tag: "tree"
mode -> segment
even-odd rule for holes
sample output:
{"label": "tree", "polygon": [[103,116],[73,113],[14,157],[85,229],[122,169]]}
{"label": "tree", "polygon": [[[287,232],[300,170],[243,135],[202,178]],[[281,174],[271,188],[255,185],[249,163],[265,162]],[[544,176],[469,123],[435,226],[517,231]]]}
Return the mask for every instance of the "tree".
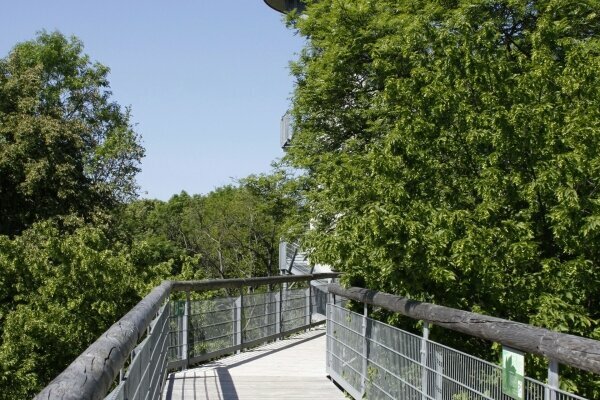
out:
{"label": "tree", "polygon": [[87,55],[83,54],[83,44],[76,38],[67,38],[58,32],[50,33],[42,32],[33,40],[16,45],[6,58],[0,60],[0,234],[17,234],[35,222],[53,216],[74,213],[84,216],[89,215],[95,208],[107,209],[118,203],[132,198],[136,192],[135,175],[139,170],[139,164],[144,152],[130,122],[130,112],[111,100],[107,76],[110,69],[98,63],[92,63]]}
{"label": "tree", "polygon": [[[145,254],[155,261],[167,259],[173,260],[173,275],[181,274],[183,266],[187,265],[186,277],[203,278],[229,278],[278,275],[278,246],[288,215],[299,209],[297,193],[287,188],[289,180],[284,172],[279,171],[269,175],[254,175],[241,180],[238,185],[223,186],[205,195],[190,195],[184,192],[174,196],[167,202],[144,200],[133,202],[125,207],[119,214],[120,226],[118,230],[124,233],[123,241],[129,238],[135,242],[153,243],[151,252]],[[197,260],[194,272],[189,269],[192,261],[186,257]],[[152,265],[148,259],[145,264]]]}
{"label": "tree", "polygon": [[[243,187],[224,186],[204,196],[188,197],[188,205],[182,210],[177,238],[190,254],[198,254],[200,258],[200,266],[208,276],[216,278],[233,278],[272,275],[277,274],[278,239],[273,218],[267,213],[261,200]],[[180,199],[174,196],[169,202],[169,206]]]}
{"label": "tree", "polygon": [[[472,310],[600,339],[600,241],[600,153],[600,76],[600,2],[593,0],[575,2],[563,0],[527,1],[500,0],[378,1],[361,0],[353,1],[309,1],[305,17],[289,21],[309,40],[298,61],[291,66],[297,80],[293,101],[295,131],[286,161],[305,172],[302,180],[313,226],[304,239],[314,262],[327,263],[345,272],[347,282],[359,282],[370,287],[454,307]],[[581,393],[597,398],[599,388],[576,377],[562,383],[580,385]]]}
{"label": "tree", "polygon": [[0,332],[2,339],[0,343],[0,399],[30,398],[59,373],[104,331],[141,299],[151,288],[169,275],[170,263],[157,263],[151,267],[136,264],[136,250],[130,246],[113,239],[111,219],[98,219],[91,225],[76,217],[66,217],[59,220],[49,220],[37,223],[13,239],[0,235]]}

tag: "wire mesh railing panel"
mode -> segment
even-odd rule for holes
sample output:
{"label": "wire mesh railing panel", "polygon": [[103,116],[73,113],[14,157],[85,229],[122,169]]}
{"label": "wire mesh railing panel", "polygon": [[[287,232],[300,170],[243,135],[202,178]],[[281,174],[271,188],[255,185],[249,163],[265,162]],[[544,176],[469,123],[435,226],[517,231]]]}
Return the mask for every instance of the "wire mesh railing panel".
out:
{"label": "wire mesh railing panel", "polygon": [[[480,359],[431,341],[427,341],[428,354],[427,371],[428,382],[427,387],[429,394],[433,394],[435,399],[451,400],[474,399],[510,400],[513,398],[503,393],[502,386],[502,370],[501,366]],[[582,397],[553,388],[539,381],[524,376],[523,389],[523,398],[527,400],[586,400]]]}
{"label": "wire mesh railing panel", "polygon": [[124,376],[124,379],[118,385],[106,398],[112,400],[124,400],[155,399],[160,397],[165,376],[167,361],[170,313],[170,308],[167,303],[161,310],[158,316],[152,323],[150,332],[147,336],[136,348],[133,353],[133,358]]}
{"label": "wire mesh railing panel", "polygon": [[169,363],[197,357],[235,345],[236,297],[223,297],[208,300],[195,300],[189,301],[188,310],[185,309],[187,302],[179,300],[170,302],[171,315],[169,323],[168,343],[169,343],[168,357]]}
{"label": "wire mesh railing panel", "polygon": [[[327,371],[338,383],[355,398],[383,399],[446,400],[509,400],[513,398],[502,392],[502,367],[486,361],[369,318],[336,305],[329,304],[327,310]],[[553,388],[541,382],[525,377],[523,381],[523,400],[586,400],[579,396]]]}
{"label": "wire mesh railing panel", "polygon": [[498,366],[431,341],[427,341],[427,369],[426,373],[428,378],[427,387],[428,393],[443,393],[442,397],[450,399],[464,397],[482,399],[511,399],[502,394],[502,370]]}
{"label": "wire mesh railing panel", "polygon": [[184,359],[185,358],[183,345],[184,339],[185,301],[170,301],[167,306],[170,310],[169,324],[169,329],[167,341],[168,345],[168,361],[172,362]]}
{"label": "wire mesh railing panel", "polygon": [[560,390],[553,390],[546,388],[549,394],[551,391],[554,393],[547,395],[553,400],[586,400],[585,398]]}
{"label": "wire mesh railing panel", "polygon": [[224,297],[207,300],[200,300],[190,301],[190,307],[188,323],[188,345],[189,357],[195,357],[235,345],[234,344],[235,302],[236,298],[230,297]]}
{"label": "wire mesh railing panel", "polygon": [[268,292],[248,295],[243,295],[243,330],[244,342],[248,342],[261,339],[273,335],[277,333],[277,320],[278,316],[277,309],[277,304],[279,292]]}
{"label": "wire mesh railing panel", "polygon": [[327,320],[327,366],[329,374],[337,380],[343,381],[342,386],[344,389],[356,397],[355,393],[360,394],[363,388],[363,364],[364,358],[363,354],[365,342],[364,338],[361,332],[362,327],[363,317],[340,307],[329,304],[327,311],[328,315]]}
{"label": "wire mesh railing panel", "polygon": [[544,385],[539,385],[537,381],[532,381],[526,377],[525,382],[525,393],[527,393],[527,400],[545,400],[545,395],[546,397]]}
{"label": "wire mesh railing panel", "polygon": [[287,289],[282,291],[283,298],[281,306],[282,308],[281,322],[282,326],[281,329],[285,331],[297,329],[309,323],[309,304],[307,295],[308,289],[301,288],[303,289]]}
{"label": "wire mesh railing panel", "polygon": [[586,398],[558,389],[549,386],[541,382],[525,377],[524,381],[526,400],[587,400]]}
{"label": "wire mesh railing panel", "polygon": [[324,317],[326,316],[328,299],[327,283],[319,283],[312,286],[311,293],[312,313],[314,318],[316,315]]}
{"label": "wire mesh railing panel", "polygon": [[398,330],[388,325],[368,319],[368,353],[367,382],[366,389],[368,398],[378,398],[376,394],[382,392],[395,398],[412,398],[421,395],[422,376],[423,370],[420,359],[421,338],[406,332]]}
{"label": "wire mesh railing panel", "polygon": [[169,368],[185,367],[189,362],[195,363],[236,351],[266,340],[273,340],[281,335],[308,328],[311,324],[311,298],[308,294],[315,292],[308,288],[276,289],[269,288],[264,292],[242,293],[237,297],[226,297],[190,302],[187,311],[185,301],[172,301],[169,307],[172,315],[169,321],[170,331],[168,335],[169,351]]}

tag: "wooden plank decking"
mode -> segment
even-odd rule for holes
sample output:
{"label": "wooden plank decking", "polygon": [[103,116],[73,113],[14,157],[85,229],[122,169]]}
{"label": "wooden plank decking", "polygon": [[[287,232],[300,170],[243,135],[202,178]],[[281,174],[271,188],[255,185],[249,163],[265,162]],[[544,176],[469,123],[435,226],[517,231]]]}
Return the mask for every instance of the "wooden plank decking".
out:
{"label": "wooden plank decking", "polygon": [[345,399],[344,393],[326,377],[325,362],[325,330],[321,328],[273,343],[207,364],[201,367],[171,374],[167,379],[163,400],[198,400],[202,399],[213,400],[279,399]]}

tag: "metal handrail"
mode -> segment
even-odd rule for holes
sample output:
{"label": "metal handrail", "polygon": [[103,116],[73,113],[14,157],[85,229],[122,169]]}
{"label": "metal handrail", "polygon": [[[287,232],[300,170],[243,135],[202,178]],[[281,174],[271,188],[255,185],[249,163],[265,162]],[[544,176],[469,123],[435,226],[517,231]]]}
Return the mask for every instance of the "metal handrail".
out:
{"label": "metal handrail", "polygon": [[295,282],[299,282],[338,277],[337,273],[306,275],[262,277],[258,278],[193,281],[165,281],[155,288],[124,316],[104,333],[79,356],[59,375],[34,398],[37,399],[60,399],[64,400],[75,399],[102,399],[106,395],[115,379],[126,363],[129,356],[146,333],[152,321],[171,293],[222,289]]}

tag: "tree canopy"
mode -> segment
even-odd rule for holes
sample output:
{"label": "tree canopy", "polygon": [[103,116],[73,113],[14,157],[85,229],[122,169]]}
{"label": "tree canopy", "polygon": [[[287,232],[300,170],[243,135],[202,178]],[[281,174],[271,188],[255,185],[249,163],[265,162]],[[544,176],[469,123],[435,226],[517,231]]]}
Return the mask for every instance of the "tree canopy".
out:
{"label": "tree canopy", "polygon": [[0,235],[0,333],[2,337],[0,344],[0,399],[19,399],[30,398],[59,373],[105,330],[134,305],[155,285],[170,274],[170,263],[164,260],[149,267],[137,262],[136,255],[144,243],[132,246],[115,239],[110,218],[96,219],[92,225],[77,217],[67,217],[59,221],[48,220],[37,223],[13,239]]}
{"label": "tree canopy", "polygon": [[281,171],[268,175],[249,176],[237,184],[219,188],[205,195],[189,195],[183,192],[167,201],[136,199],[135,177],[144,151],[130,121],[129,110],[111,100],[107,67],[90,61],[77,37],[67,38],[59,33],[42,32],[33,40],[17,44],[7,57],[0,59],[0,400],[30,398],[38,392],[104,331],[163,279],[204,279],[278,275],[278,245],[284,220],[297,209],[297,193],[284,188],[288,177]]}
{"label": "tree canopy", "polygon": [[129,111],[112,101],[107,76],[110,69],[98,63],[92,63],[87,55],[83,54],[83,45],[77,38],[68,38],[57,32],[50,33],[42,32],[33,40],[17,44],[6,58],[0,59],[0,234],[14,235],[37,221],[58,215],[76,214],[86,216],[98,208],[106,210],[118,203],[132,198],[136,192],[135,176],[144,153],[137,135],[132,128]]}
{"label": "tree canopy", "polygon": [[304,239],[314,262],[327,263],[344,272],[347,281],[436,303],[471,310],[600,339],[600,207],[600,50],[600,2],[595,0],[571,1],[460,0],[410,1],[309,1],[304,17],[289,20],[308,41],[292,70],[298,80],[293,97],[294,135],[286,161],[302,170],[312,228]]}
{"label": "tree canopy", "polygon": [[278,275],[278,245],[288,215],[294,212],[296,199],[285,195],[288,191],[281,186],[285,179],[281,174],[248,176],[240,184],[221,187],[205,195],[190,195],[185,192],[175,195],[167,202],[142,200],[131,203],[121,212],[122,230],[128,237],[153,243],[156,252],[161,251],[164,257],[180,260],[190,257],[196,260],[194,270],[180,271],[177,260],[174,266],[174,273],[181,273],[188,279],[214,279]]}

